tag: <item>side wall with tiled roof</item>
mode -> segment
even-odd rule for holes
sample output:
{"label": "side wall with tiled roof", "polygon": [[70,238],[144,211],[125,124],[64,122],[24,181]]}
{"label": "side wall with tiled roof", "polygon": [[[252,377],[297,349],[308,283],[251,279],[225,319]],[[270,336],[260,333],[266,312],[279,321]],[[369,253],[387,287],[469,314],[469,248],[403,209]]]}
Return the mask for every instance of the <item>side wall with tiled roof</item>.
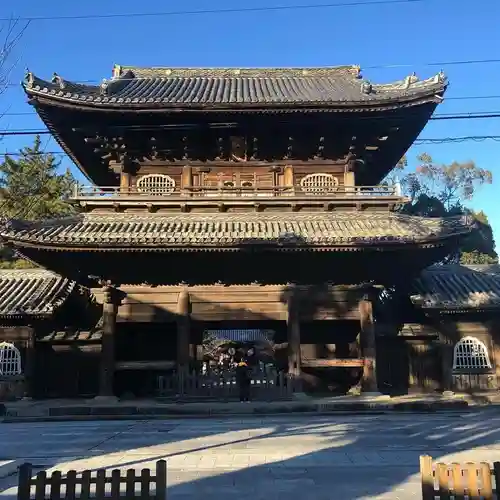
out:
{"label": "side wall with tiled roof", "polygon": [[[92,314],[91,295],[80,294],[80,289],[74,282],[51,272],[41,269],[13,269],[0,271],[0,341],[16,347],[21,357],[21,376],[14,385],[11,379],[0,384],[0,400],[26,394],[38,397],[57,396],[76,396],[74,389],[83,390],[90,396],[97,391],[100,350],[100,337],[92,332],[80,332],[79,329],[87,325]],[[81,372],[87,374],[84,383],[76,383]],[[16,393],[3,391],[2,387],[16,388]]]}

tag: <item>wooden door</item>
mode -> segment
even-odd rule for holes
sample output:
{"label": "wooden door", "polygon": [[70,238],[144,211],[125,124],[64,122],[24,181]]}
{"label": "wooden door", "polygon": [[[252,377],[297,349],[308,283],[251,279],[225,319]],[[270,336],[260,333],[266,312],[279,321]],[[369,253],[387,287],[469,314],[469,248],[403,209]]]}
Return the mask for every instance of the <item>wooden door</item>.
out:
{"label": "wooden door", "polygon": [[398,395],[403,395],[408,393],[409,385],[409,364],[407,346],[404,338],[395,336],[391,337],[390,336],[377,338],[377,376],[379,391],[385,394]]}
{"label": "wooden door", "polygon": [[441,359],[440,344],[432,339],[423,339],[410,339],[407,341],[408,355],[410,362],[409,379],[409,384],[412,391],[419,392],[435,392],[442,388],[442,378]]}

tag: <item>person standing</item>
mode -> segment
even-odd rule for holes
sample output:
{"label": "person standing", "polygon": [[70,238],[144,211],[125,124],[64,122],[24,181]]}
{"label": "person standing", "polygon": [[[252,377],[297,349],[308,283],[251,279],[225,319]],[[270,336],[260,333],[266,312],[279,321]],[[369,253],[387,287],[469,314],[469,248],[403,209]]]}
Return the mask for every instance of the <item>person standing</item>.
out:
{"label": "person standing", "polygon": [[247,402],[250,400],[250,396],[251,378],[250,369],[247,362],[245,360],[241,360],[238,364],[236,368],[236,378],[238,386],[240,402]]}

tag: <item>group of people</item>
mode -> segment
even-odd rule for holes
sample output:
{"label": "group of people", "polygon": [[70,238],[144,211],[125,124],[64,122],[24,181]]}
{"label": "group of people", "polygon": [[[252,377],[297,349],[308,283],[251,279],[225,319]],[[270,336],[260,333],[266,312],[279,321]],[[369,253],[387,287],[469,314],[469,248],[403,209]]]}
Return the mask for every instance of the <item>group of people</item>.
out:
{"label": "group of people", "polygon": [[219,371],[229,373],[234,370],[239,394],[239,398],[241,402],[248,402],[250,397],[253,367],[258,361],[256,357],[256,353],[254,348],[238,349],[232,346],[225,350],[219,353],[216,365]]}

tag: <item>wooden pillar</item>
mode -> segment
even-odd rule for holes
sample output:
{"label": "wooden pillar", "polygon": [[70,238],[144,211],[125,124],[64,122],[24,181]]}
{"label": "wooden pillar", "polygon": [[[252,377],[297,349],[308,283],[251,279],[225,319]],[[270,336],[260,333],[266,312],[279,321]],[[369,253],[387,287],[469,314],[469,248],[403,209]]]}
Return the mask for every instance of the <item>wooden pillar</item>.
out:
{"label": "wooden pillar", "polygon": [[116,288],[108,285],[104,287],[103,317],[102,328],[101,355],[99,387],[99,398],[114,398],[113,386],[115,367],[115,345],[116,323],[118,309],[121,303],[122,292]]}
{"label": "wooden pillar", "polygon": [[188,189],[192,187],[192,170],[191,166],[187,165],[184,165],[182,171],[182,176],[181,189],[183,189],[187,188],[183,194],[186,194],[191,195],[192,193],[190,189]]}
{"label": "wooden pillar", "polygon": [[177,357],[178,373],[188,374],[189,370],[189,364],[191,356],[190,335],[190,299],[188,289],[184,289],[179,293],[177,307]]}
{"label": "wooden pillar", "polygon": [[344,174],[344,191],[348,194],[354,194],[355,192],[355,173],[351,171],[346,171]]}
{"label": "wooden pillar", "polygon": [[370,294],[365,294],[359,303],[359,308],[361,328],[360,337],[360,344],[362,355],[365,361],[363,369],[361,388],[362,392],[366,394],[379,394],[377,381],[376,366],[376,346],[375,331],[373,317],[373,306]]}
{"label": "wooden pillar", "polygon": [[443,393],[448,393],[453,391],[453,346],[447,339],[443,339],[441,345],[441,372],[442,382],[441,386]]}
{"label": "wooden pillar", "polygon": [[292,166],[285,166],[284,168],[283,179],[283,183],[286,188],[291,189],[290,193],[294,194],[293,193],[295,188],[294,183],[294,171]]}
{"label": "wooden pillar", "polygon": [[301,355],[300,322],[299,317],[298,302],[294,287],[290,287],[287,299],[287,326],[288,348],[288,373],[295,378],[297,383],[300,383],[301,375]]}
{"label": "wooden pillar", "polygon": [[129,193],[131,185],[131,175],[130,173],[126,171],[122,171],[120,177],[120,191],[124,193]]}
{"label": "wooden pillar", "polygon": [[33,398],[35,394],[35,389],[34,385],[35,377],[35,365],[36,361],[35,342],[35,331],[31,326],[28,333],[28,338],[26,342],[25,361],[24,371],[25,383],[25,398]]}

